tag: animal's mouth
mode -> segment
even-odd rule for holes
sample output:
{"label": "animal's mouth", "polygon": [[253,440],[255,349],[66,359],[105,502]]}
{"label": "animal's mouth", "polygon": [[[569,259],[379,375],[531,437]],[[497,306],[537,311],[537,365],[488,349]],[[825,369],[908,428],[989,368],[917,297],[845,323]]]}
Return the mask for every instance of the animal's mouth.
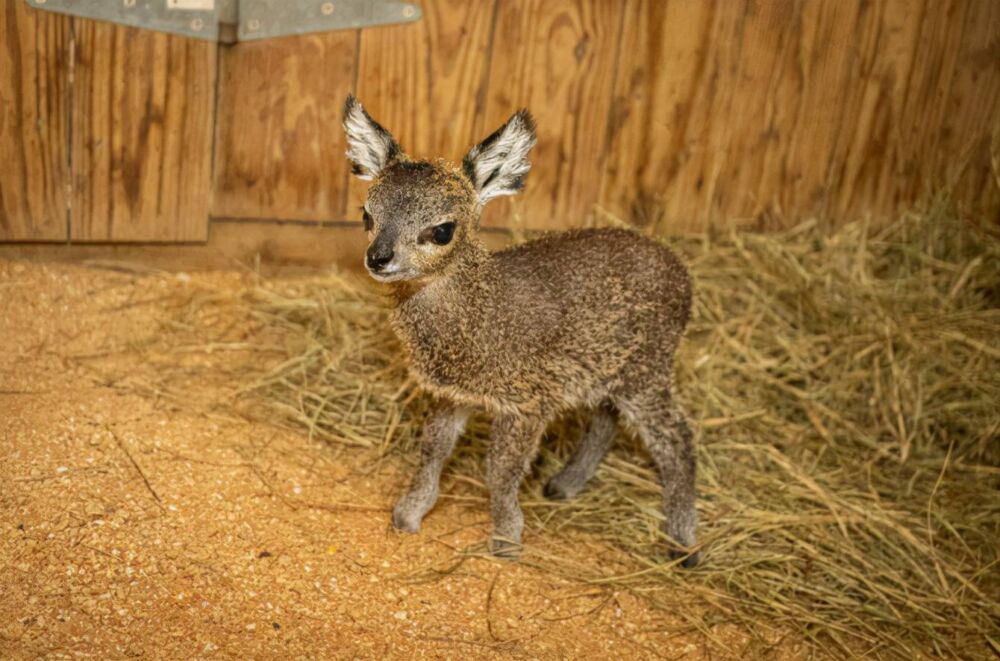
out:
{"label": "animal's mouth", "polygon": [[382,282],[391,282],[409,279],[413,275],[403,269],[398,265],[388,265],[387,267],[375,272],[369,268],[367,269],[371,277],[377,281]]}

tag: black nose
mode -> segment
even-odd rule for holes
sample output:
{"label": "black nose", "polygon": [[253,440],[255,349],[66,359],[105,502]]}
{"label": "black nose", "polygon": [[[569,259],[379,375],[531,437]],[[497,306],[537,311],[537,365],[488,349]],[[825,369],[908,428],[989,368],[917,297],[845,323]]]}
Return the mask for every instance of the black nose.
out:
{"label": "black nose", "polygon": [[366,263],[369,269],[374,272],[381,271],[385,266],[391,262],[394,256],[394,251],[382,252],[377,252],[369,249],[366,255]]}

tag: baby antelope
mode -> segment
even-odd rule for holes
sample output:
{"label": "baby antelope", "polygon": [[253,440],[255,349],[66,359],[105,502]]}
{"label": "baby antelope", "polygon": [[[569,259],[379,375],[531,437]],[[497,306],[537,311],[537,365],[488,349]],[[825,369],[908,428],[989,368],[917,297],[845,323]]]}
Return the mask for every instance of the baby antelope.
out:
{"label": "baby antelope", "polygon": [[619,419],[643,439],[663,481],[664,530],[672,558],[683,558],[684,567],[696,565],[695,455],[691,432],[672,395],[673,358],[690,316],[691,284],[685,267],[665,246],[622,229],[600,229],[560,232],[499,252],[489,252],[477,237],[481,210],[490,199],[519,192],[530,167],[527,156],[536,141],[534,121],[523,109],[466,154],[461,165],[410,159],[390,133],[349,96],[343,118],[354,175],[372,182],[362,213],[370,242],[364,262],[373,279],[390,284],[396,305],[392,323],[407,352],[412,375],[438,402],[422,432],[420,464],[407,493],[396,502],[391,520],[397,529],[415,533],[438,497],[440,472],[474,409],[484,409],[494,415],[486,467],[493,527],[489,550],[502,557],[518,556],[524,520],[518,501],[519,486],[534,457],[547,424],[562,413],[582,407],[592,414],[574,457],[545,485],[545,496],[558,500],[578,495],[608,452]]}

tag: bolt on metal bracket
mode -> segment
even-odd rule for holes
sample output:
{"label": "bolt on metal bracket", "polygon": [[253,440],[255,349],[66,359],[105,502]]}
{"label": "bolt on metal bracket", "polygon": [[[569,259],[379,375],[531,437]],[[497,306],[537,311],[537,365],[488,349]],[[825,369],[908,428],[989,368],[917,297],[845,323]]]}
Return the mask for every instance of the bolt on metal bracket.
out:
{"label": "bolt on metal bracket", "polygon": [[218,42],[227,43],[342,29],[351,29],[416,21],[421,17],[421,10],[416,4],[391,0],[24,0],[31,6],[38,9]]}

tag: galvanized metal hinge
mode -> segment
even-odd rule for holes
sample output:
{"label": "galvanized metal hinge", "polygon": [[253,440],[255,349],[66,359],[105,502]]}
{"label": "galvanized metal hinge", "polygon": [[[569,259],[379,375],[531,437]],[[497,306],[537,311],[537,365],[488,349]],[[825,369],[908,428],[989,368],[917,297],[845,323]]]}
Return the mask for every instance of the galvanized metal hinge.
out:
{"label": "galvanized metal hinge", "polygon": [[417,4],[389,0],[25,0],[29,5],[39,9],[219,42],[230,43],[289,35],[418,21],[422,14]]}

